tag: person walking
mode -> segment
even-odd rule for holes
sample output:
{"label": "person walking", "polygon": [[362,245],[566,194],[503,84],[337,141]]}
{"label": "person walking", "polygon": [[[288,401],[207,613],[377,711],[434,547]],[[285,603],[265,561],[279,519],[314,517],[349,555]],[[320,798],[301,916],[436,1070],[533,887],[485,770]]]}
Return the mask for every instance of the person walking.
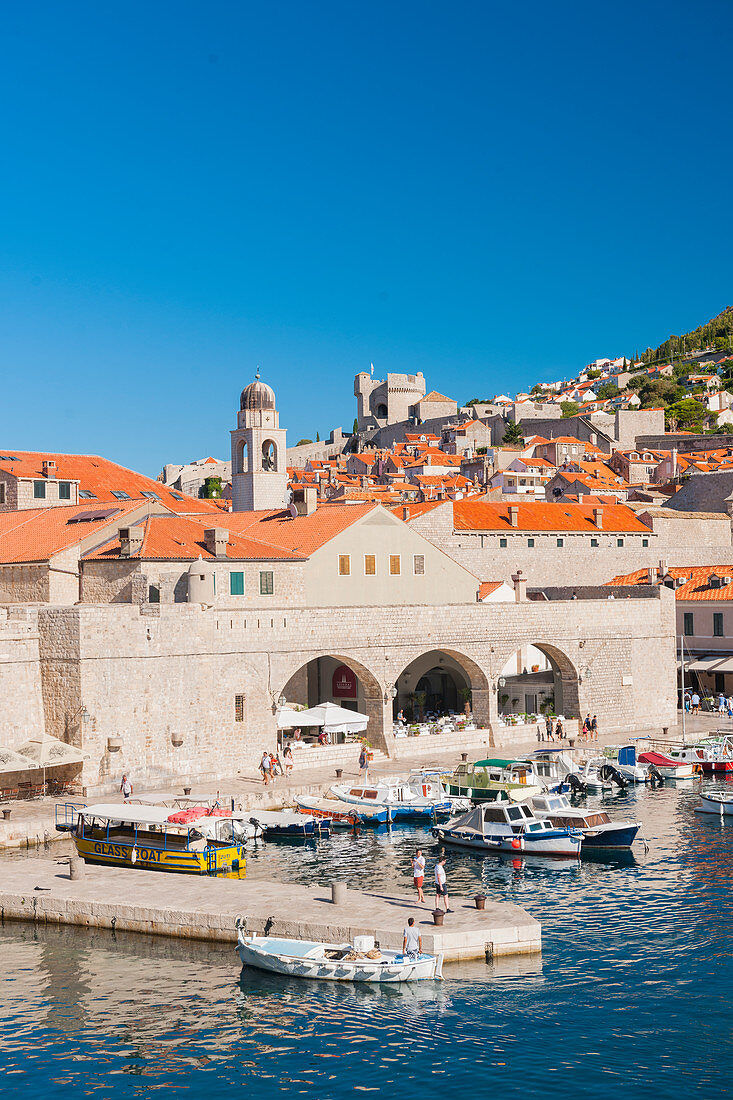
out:
{"label": "person walking", "polygon": [[691,706],[692,714],[696,715],[699,713],[700,703],[700,698],[698,692],[693,692],[691,699]]}
{"label": "person walking", "polygon": [[562,721],[558,718],[555,729],[555,735],[558,741],[562,741],[564,734],[564,730],[562,725]]}
{"label": "person walking", "polygon": [[685,691],[683,703],[684,703],[684,709],[688,714],[690,711],[691,701],[691,697],[689,692]]}
{"label": "person walking", "polygon": [[285,748],[283,754],[286,776],[288,776],[292,773],[294,764],[291,746],[289,742]]}
{"label": "person walking", "polygon": [[553,724],[552,717],[548,714],[546,717],[546,736],[548,742],[553,740]]}
{"label": "person walking", "polygon": [[367,749],[365,744],[362,743],[358,762],[359,766],[360,776],[363,782],[368,782],[368,778],[369,762]]}
{"label": "person walking", "polygon": [[598,741],[598,724],[596,715],[594,715],[591,721],[590,726],[591,736],[594,741]]}
{"label": "person walking", "polygon": [[418,896],[418,901],[423,904],[425,903],[423,889],[424,875],[426,862],[421,849],[417,849],[415,855],[412,860],[413,880]]}
{"label": "person walking", "polygon": [[448,893],[447,878],[445,866],[446,862],[446,858],[443,854],[435,865],[435,910],[439,909],[441,898],[443,903],[443,907],[446,913],[451,912],[448,906]]}
{"label": "person walking", "polygon": [[415,920],[412,916],[408,918],[407,926],[403,930],[403,955],[407,956],[413,959],[417,958],[422,952],[422,943],[421,936],[418,930],[415,926]]}
{"label": "person walking", "polygon": [[123,795],[123,799],[126,803],[130,799],[133,793],[133,785],[127,775],[128,774],[123,774],[120,787],[120,790]]}
{"label": "person walking", "polygon": [[260,766],[260,770],[263,776],[264,785],[269,785],[271,775],[272,761],[270,756],[267,750],[265,750],[262,755]]}
{"label": "person walking", "polygon": [[581,739],[587,742],[590,738],[591,732],[591,723],[590,714],[587,714],[586,718],[584,719],[581,734]]}

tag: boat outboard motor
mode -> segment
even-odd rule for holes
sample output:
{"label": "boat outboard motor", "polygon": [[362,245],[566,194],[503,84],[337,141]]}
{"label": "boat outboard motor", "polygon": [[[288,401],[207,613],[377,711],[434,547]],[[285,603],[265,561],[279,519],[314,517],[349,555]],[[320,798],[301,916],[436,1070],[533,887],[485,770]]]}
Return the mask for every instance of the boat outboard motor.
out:
{"label": "boat outboard motor", "polygon": [[564,784],[566,781],[573,793],[587,793],[587,786],[575,772],[569,772],[563,781]]}
{"label": "boat outboard motor", "polygon": [[650,764],[648,771],[649,779],[652,786],[664,784],[664,776],[659,771],[656,766]]}
{"label": "boat outboard motor", "polygon": [[611,763],[604,763],[599,770],[599,777],[603,780],[612,783],[624,790],[628,785],[628,780]]}

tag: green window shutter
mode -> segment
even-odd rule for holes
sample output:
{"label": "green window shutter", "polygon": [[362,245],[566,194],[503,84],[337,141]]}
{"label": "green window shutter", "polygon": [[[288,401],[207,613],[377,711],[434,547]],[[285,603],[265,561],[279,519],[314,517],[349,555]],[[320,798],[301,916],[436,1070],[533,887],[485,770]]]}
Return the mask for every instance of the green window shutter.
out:
{"label": "green window shutter", "polygon": [[244,595],[244,572],[230,572],[230,595]]}

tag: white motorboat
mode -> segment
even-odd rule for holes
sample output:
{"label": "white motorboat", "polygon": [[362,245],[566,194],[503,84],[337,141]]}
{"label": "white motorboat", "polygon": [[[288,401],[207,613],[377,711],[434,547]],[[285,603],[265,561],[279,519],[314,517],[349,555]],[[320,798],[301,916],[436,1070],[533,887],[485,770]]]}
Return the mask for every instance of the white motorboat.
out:
{"label": "white motorboat", "polygon": [[444,843],[464,848],[485,852],[504,852],[514,855],[520,854],[578,858],[584,834],[578,828],[556,827],[548,821],[536,819],[527,804],[514,804],[503,802],[483,802],[464,815],[432,829],[433,836]]}
{"label": "white motorboat", "polygon": [[641,823],[629,820],[615,821],[604,811],[582,810],[572,806],[565,795],[554,793],[535,797],[531,801],[532,810],[538,819],[548,821],[555,826],[581,829],[583,836],[581,853],[585,854],[600,851],[629,851],[641,827]]}
{"label": "white motorboat", "polygon": [[680,761],[658,752],[651,751],[640,754],[639,758],[640,762],[652,765],[666,779],[691,779],[701,771],[700,764]]}
{"label": "white motorboat", "polygon": [[603,752],[623,776],[631,783],[646,783],[653,782],[655,778],[655,773],[652,765],[645,763],[640,763],[637,757],[636,747],[633,745],[607,746]]}
{"label": "white motorboat", "polygon": [[725,792],[718,791],[716,792],[701,793],[701,805],[695,808],[697,812],[708,814],[721,817],[728,816],[733,816],[733,795]]}
{"label": "white motorboat", "polygon": [[239,928],[237,949],[243,965],[291,977],[348,982],[390,983],[437,979],[442,978],[443,954],[431,955],[422,953],[414,956],[377,948],[373,936],[356,936],[353,945],[348,943],[336,944],[253,935],[248,935]]}
{"label": "white motorboat", "polygon": [[436,816],[450,814],[451,802],[440,781],[425,779],[419,783],[413,783],[397,777],[384,777],[370,784],[337,784],[332,786],[328,793],[345,803],[359,807],[378,807],[388,809],[392,821],[425,821],[434,820]]}
{"label": "white motorboat", "polygon": [[588,758],[580,763],[578,778],[588,791],[604,793],[617,788],[624,789],[628,784],[629,780],[622,774],[618,768],[602,755]]}

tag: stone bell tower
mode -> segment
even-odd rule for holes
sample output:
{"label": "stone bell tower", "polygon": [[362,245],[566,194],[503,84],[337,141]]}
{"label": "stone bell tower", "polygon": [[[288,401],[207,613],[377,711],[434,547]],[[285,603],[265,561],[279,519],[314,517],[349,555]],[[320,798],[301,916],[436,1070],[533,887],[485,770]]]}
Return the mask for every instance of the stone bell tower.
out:
{"label": "stone bell tower", "polygon": [[231,442],[233,511],[269,510],[285,508],[286,504],[287,476],[286,459],[286,430],[280,428],[273,389],[261,381],[258,370],[255,380],[242,391],[236,429],[231,434]]}

